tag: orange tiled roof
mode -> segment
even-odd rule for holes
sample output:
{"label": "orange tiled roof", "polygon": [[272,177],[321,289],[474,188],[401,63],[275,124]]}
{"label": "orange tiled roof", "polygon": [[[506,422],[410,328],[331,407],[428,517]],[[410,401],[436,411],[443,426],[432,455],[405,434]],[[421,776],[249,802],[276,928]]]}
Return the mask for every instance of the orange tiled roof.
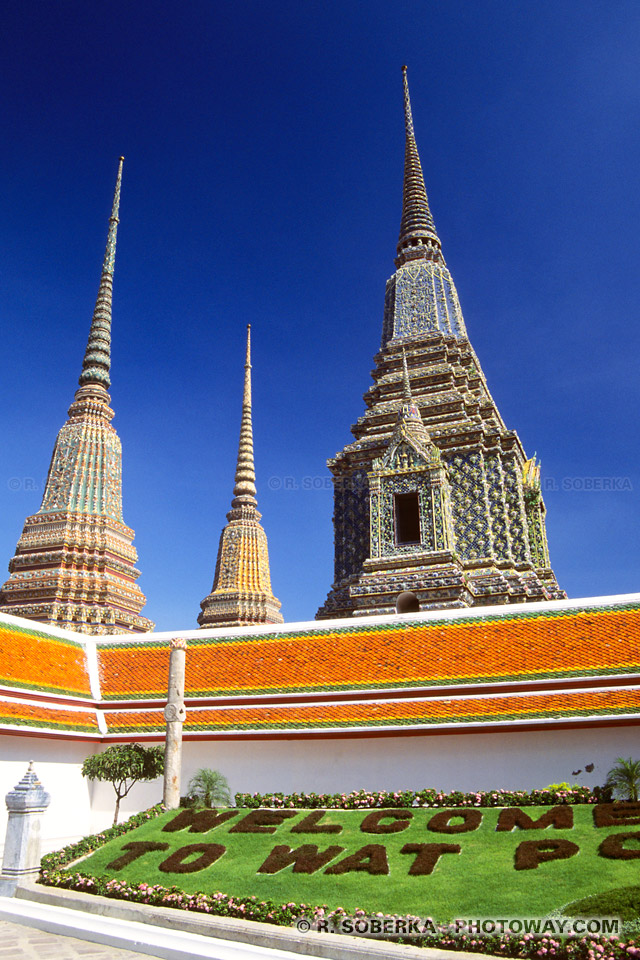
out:
{"label": "orange tiled roof", "polygon": [[80,641],[48,635],[45,628],[40,629],[0,623],[0,685],[71,695],[87,698],[92,697],[84,647]]}
{"label": "orange tiled roof", "polygon": [[[184,728],[185,733],[204,731],[230,733],[252,730],[272,731],[297,729],[308,730],[331,728],[418,726],[434,726],[459,723],[490,723],[504,721],[627,715],[640,715],[640,688],[615,688],[604,690],[566,691],[553,693],[429,699],[384,701],[342,702],[309,705],[200,708],[189,708]],[[106,713],[109,733],[134,733],[138,735],[164,731],[164,720],[162,710],[143,711],[110,711]]]}
{"label": "orange tiled roof", "polygon": [[[358,728],[445,728],[450,724],[489,724],[501,721],[591,717],[640,717],[640,664],[640,601],[635,597],[592,606],[519,607],[467,615],[309,625],[296,630],[281,629],[259,634],[196,635],[187,641],[187,697],[191,699],[310,693],[307,703],[189,707],[185,732],[221,734],[248,731],[305,731]],[[84,646],[96,643],[103,705],[110,735],[130,737],[163,733],[162,711],[143,707],[144,699],[166,699],[170,638],[155,636],[80,640],[48,634],[46,627],[0,621],[0,685],[44,694],[42,701],[22,703],[7,690],[0,708],[0,724],[101,735],[94,712],[44,702],[53,693],[79,703],[92,697]],[[547,679],[548,691],[499,692],[494,695],[447,695],[447,686]],[[441,687],[439,694],[390,698],[384,690]],[[556,685],[557,680],[594,677],[579,690]],[[599,684],[596,676],[628,676],[627,685]],[[327,693],[354,690],[353,698],[331,702]],[[141,700],[141,711],[118,708],[117,701]],[[373,699],[357,698],[357,691],[378,691]]]}
{"label": "orange tiled roof", "polygon": [[[640,668],[640,607],[637,603],[599,609],[539,611],[518,608],[507,614],[456,620],[431,620],[332,627],[252,637],[190,638],[186,666],[187,695],[192,697],[283,692],[344,690],[443,685],[466,682],[482,682],[632,673]],[[166,695],[168,668],[168,641],[98,642],[102,696],[105,700],[162,698]]]}
{"label": "orange tiled roof", "polygon": [[11,701],[0,701],[0,724],[11,726],[21,726],[71,731],[80,731],[92,733],[98,733],[98,725],[95,711],[84,711],[64,709],[60,709],[55,706],[43,705],[35,703],[24,703],[13,700]]}

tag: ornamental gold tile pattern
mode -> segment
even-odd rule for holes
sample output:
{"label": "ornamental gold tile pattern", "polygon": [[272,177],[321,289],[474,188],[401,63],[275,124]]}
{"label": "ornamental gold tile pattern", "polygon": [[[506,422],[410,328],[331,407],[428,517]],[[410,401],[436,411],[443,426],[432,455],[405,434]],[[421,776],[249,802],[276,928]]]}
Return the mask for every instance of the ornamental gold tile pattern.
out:
{"label": "ornamental gold tile pattern", "polygon": [[10,576],[0,591],[0,608],[16,616],[52,624],[89,635],[150,631],[154,624],[139,614],[146,600],[136,582],[140,572],[134,567],[138,555],[133,545],[134,531],[123,523],[122,504],[121,442],[110,422],[114,415],[109,405],[111,324],[113,279],[123,159],[120,159],[101,278],[78,388],[68,412],[69,418],[60,430],[54,448],[41,507],[36,514],[28,517],[9,567]]}
{"label": "ornamental gold tile pattern", "polygon": [[[413,593],[421,610],[543,601],[564,598],[550,565],[538,464],[527,458],[517,434],[506,427],[491,395],[478,360],[469,341],[456,289],[446,264],[429,205],[415,137],[406,72],[404,67],[405,157],[401,224],[394,273],[386,285],[381,348],[375,358],[374,383],[365,394],[366,413],[351,427],[355,439],[328,461],[334,484],[334,582],[316,617],[323,619],[394,613],[399,593]],[[424,444],[408,439],[416,458],[415,470],[379,468],[393,444],[406,392],[403,385],[403,365],[408,369],[409,389],[429,439],[441,458],[441,475],[436,490]],[[418,497],[419,535],[405,543],[399,532],[400,498]],[[453,538],[437,534],[451,519]]]}

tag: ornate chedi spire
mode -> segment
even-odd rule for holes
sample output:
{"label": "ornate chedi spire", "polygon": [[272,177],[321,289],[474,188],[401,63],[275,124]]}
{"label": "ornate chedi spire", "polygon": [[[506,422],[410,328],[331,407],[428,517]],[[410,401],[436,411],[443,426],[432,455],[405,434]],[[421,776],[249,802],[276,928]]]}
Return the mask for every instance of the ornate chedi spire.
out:
{"label": "ornate chedi spire", "polygon": [[256,624],[281,623],[280,603],[272,594],[266,534],[260,523],[261,515],[257,509],[252,420],[250,330],[248,326],[240,436],[233,497],[227,518],[228,522],[221,534],[212,591],[202,602],[198,622],[201,628],[238,626]]}
{"label": "ornate chedi spire", "polygon": [[154,623],[139,615],[146,599],[135,582],[140,573],[134,567],[137,556],[133,543],[134,532],[122,522],[121,442],[110,422],[115,414],[109,405],[112,294],[123,158],[120,158],[99,289],[77,391],[68,412],[69,418],[58,434],[49,470],[42,504],[37,514],[28,517],[9,568],[10,576],[0,591],[0,607],[12,614],[90,634],[108,634],[128,631],[145,632],[152,629]]}
{"label": "ornate chedi spire", "polygon": [[110,385],[110,358],[113,279],[115,264],[117,229],[119,221],[119,207],[124,157],[120,157],[111,214],[109,221],[109,229],[99,288],[81,373],[78,385],[91,387],[97,396],[104,397]]}
{"label": "ornate chedi spire", "polygon": [[422,337],[430,333],[440,333],[462,338],[467,336],[456,288],[442,254],[441,242],[436,231],[428,200],[414,132],[406,69],[403,67],[405,134],[405,153],[401,226],[397,248],[396,271],[387,283],[382,341],[383,349],[390,340]]}
{"label": "ornate chedi spire", "polygon": [[407,67],[403,65],[404,106],[405,116],[405,152],[402,215],[396,262],[397,267],[412,259],[430,259],[443,264],[441,245],[429,206],[420,159],[415,138],[407,76]]}
{"label": "ornate chedi spire", "polygon": [[550,566],[538,469],[527,459],[517,433],[507,429],[493,400],[467,334],[456,289],[445,261],[430,209],[415,137],[406,70],[403,66],[405,145],[402,215],[394,274],[387,280],[381,349],[375,358],[374,383],[365,394],[366,412],[351,428],[355,439],[328,462],[334,478],[335,580],[318,618],[393,613],[398,595],[411,592],[422,609],[549,600],[564,597]]}
{"label": "ornate chedi spire", "polygon": [[237,511],[243,504],[253,508],[257,507],[253,442],[251,379],[251,327],[247,325],[247,337],[241,423],[238,454],[235,477],[234,496],[232,503],[232,509]]}

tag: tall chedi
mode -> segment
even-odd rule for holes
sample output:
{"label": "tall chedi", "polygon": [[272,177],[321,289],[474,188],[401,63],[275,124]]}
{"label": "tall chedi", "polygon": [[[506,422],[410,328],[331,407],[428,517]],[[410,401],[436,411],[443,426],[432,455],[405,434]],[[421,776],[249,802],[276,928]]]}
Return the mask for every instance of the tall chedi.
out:
{"label": "tall chedi", "polygon": [[257,624],[282,623],[283,618],[279,611],[281,604],[272,594],[266,533],[260,523],[261,515],[257,509],[252,420],[250,330],[248,325],[241,424],[233,500],[227,518],[228,522],[221,534],[212,591],[202,602],[198,622],[201,628],[238,626]]}
{"label": "tall chedi", "polygon": [[27,517],[15,554],[9,565],[10,576],[0,591],[0,607],[7,613],[89,634],[150,631],[155,624],[140,615],[146,599],[136,583],[139,573],[134,567],[138,555],[132,544],[135,532],[124,524],[122,515],[121,442],[110,422],[115,414],[109,405],[112,294],[123,158],[120,158],[102,273],[79,383],[67,420],[59,432],[51,460],[42,504],[37,514]]}
{"label": "tall chedi", "polygon": [[445,263],[427,197],[414,132],[406,73],[403,67],[405,119],[405,155],[402,216],[394,275],[387,281],[381,349],[375,358],[374,382],[364,396],[367,410],[352,428],[355,440],[328,462],[334,478],[335,581],[317,618],[392,613],[400,593],[415,608],[428,609],[550,600],[564,597],[550,566],[538,464],[526,456],[516,432],[507,429],[487,387],[486,380],[468,338],[455,286]]}

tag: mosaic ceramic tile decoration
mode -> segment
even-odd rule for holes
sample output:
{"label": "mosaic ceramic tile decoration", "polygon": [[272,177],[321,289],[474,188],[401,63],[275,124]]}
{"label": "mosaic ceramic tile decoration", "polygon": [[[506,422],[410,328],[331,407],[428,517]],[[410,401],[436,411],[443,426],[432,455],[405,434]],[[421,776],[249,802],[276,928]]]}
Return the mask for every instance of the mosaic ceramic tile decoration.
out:
{"label": "mosaic ceramic tile decoration", "polygon": [[247,340],[241,426],[233,500],[227,518],[228,522],[221,535],[212,590],[202,602],[198,622],[201,627],[219,627],[283,622],[279,602],[272,593],[266,533],[260,523],[261,515],[257,509],[252,420],[250,326],[247,331]]}
{"label": "mosaic ceramic tile decoration", "polygon": [[115,414],[109,405],[112,292],[123,158],[120,159],[101,278],[78,388],[68,412],[69,418],[57,436],[41,507],[35,515],[28,517],[9,568],[10,576],[0,591],[0,608],[16,616],[57,625],[80,633],[95,634],[151,631],[153,623],[140,615],[146,599],[135,582],[140,573],[135,567],[137,553],[133,545],[134,531],[122,522],[121,442],[110,422]]}
{"label": "mosaic ceramic tile decoration", "polygon": [[[478,360],[469,342],[455,286],[445,263],[427,197],[415,138],[405,69],[404,73],[405,151],[402,216],[395,271],[386,288],[381,351],[375,357],[374,383],[365,394],[366,412],[351,429],[356,439],[328,462],[334,481],[335,574],[333,587],[317,615],[319,619],[393,613],[398,595],[406,590],[416,595],[421,609],[517,603],[564,598],[550,565],[545,528],[545,508],[541,494],[539,465],[526,456],[516,432],[507,429],[492,398]],[[418,495],[420,539],[410,545],[398,538],[397,496]],[[409,400],[418,416],[406,417]]]}

